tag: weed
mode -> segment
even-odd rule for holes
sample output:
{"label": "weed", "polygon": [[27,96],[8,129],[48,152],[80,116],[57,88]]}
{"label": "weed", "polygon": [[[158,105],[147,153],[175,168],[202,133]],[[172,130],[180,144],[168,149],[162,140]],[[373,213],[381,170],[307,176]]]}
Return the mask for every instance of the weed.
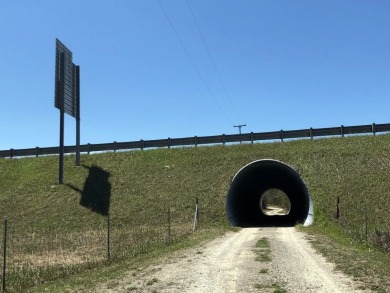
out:
{"label": "weed", "polygon": [[258,256],[254,259],[257,261],[263,262],[267,262],[271,261],[271,256],[270,258],[269,253],[258,253]]}
{"label": "weed", "polygon": [[283,288],[279,285],[275,283],[271,284],[272,285],[266,284],[261,284],[257,283],[253,285],[255,289],[261,289],[259,290],[268,289],[273,289],[273,292],[276,293],[286,293],[287,291],[287,290]]}
{"label": "weed", "polygon": [[287,291],[287,290],[283,288],[279,285],[275,283],[271,285],[273,286],[271,287],[275,290],[272,292],[277,293],[286,293]]}
{"label": "weed", "polygon": [[269,248],[270,246],[268,239],[265,237],[263,237],[263,238],[257,241],[256,246],[258,248]]}
{"label": "weed", "polygon": [[267,238],[264,237],[257,241],[255,246],[256,248],[254,251],[256,254],[257,255],[255,259],[257,261],[263,262],[267,262],[271,261],[271,257],[270,256],[271,252],[270,248],[270,244]]}

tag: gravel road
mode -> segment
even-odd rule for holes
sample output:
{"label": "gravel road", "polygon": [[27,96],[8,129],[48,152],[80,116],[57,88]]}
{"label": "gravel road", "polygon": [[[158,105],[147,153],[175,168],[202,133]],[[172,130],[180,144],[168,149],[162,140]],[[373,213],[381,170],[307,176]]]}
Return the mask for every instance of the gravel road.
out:
{"label": "gravel road", "polygon": [[[349,278],[334,269],[334,265],[330,264],[312,248],[305,233],[296,231],[295,228],[252,228],[243,229],[238,232],[231,232],[202,246],[177,252],[171,256],[163,263],[133,272],[109,288],[102,288],[102,292],[163,292],[220,293],[235,292],[369,292],[357,290],[358,285]],[[271,248],[256,248],[257,241],[265,237]],[[259,254],[269,255],[270,259],[258,259]]]}

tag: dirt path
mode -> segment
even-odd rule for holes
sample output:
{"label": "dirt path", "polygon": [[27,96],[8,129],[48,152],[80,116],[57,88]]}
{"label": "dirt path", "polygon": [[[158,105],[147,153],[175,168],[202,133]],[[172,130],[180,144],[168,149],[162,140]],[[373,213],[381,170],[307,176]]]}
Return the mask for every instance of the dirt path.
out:
{"label": "dirt path", "polygon": [[[293,228],[253,228],[244,229],[237,233],[231,232],[203,246],[178,252],[169,258],[166,263],[146,268],[137,272],[133,272],[110,288],[105,285],[101,292],[189,292],[204,293],[247,292],[362,292],[358,290],[353,281],[340,273],[334,271],[334,267],[312,249],[304,233],[298,232]],[[256,248],[257,241],[263,238],[270,247]],[[265,255],[264,259],[258,256],[261,255]]]}

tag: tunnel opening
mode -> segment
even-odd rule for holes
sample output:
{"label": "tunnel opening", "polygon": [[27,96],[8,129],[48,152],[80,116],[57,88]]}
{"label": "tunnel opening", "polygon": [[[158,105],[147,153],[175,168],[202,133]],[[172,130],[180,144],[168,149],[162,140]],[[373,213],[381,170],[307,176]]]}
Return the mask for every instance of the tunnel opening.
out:
{"label": "tunnel opening", "polygon": [[268,216],[281,216],[288,215],[291,209],[291,203],[288,197],[282,190],[271,188],[263,193],[260,198],[260,206],[262,213]]}
{"label": "tunnel opening", "polygon": [[[247,227],[290,227],[299,224],[310,225],[313,220],[313,203],[308,190],[305,184],[298,173],[290,166],[282,162],[270,159],[265,159],[252,162],[240,169],[234,177],[231,184],[227,195],[226,206],[226,211],[229,222],[232,226]],[[279,209],[283,207],[283,211],[275,212],[275,208]],[[270,205],[272,199],[275,205]]]}

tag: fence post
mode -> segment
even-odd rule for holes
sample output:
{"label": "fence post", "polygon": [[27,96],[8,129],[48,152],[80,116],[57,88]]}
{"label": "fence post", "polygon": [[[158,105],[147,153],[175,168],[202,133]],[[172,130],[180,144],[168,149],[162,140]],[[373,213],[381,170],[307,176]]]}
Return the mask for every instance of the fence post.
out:
{"label": "fence post", "polygon": [[14,155],[14,149],[11,148],[10,151],[10,158],[12,159]]}
{"label": "fence post", "polygon": [[199,213],[200,215],[199,206],[199,200],[200,199],[196,198],[197,212],[196,216],[197,214],[197,223],[199,226],[200,220]]}
{"label": "fence post", "polygon": [[144,140],[142,139],[140,140],[141,146],[141,150],[145,149],[144,148]]}
{"label": "fence post", "polygon": [[196,200],[195,212],[194,216],[193,231],[194,233],[196,229],[196,227],[199,223],[199,202],[197,197]]}
{"label": "fence post", "polygon": [[341,125],[340,129],[342,137],[344,137],[344,127],[345,126]]}
{"label": "fence post", "polygon": [[312,126],[309,130],[309,134],[312,141],[313,138],[313,130]]}
{"label": "fence post", "polygon": [[281,130],[280,133],[281,142],[283,142],[283,138],[284,140],[283,135],[283,130]]}
{"label": "fence post", "polygon": [[368,211],[367,204],[365,204],[365,233],[366,243],[368,243]]}
{"label": "fence post", "polygon": [[110,213],[108,213],[107,216],[107,258],[110,262]]}
{"label": "fence post", "polygon": [[2,292],[5,292],[6,288],[6,258],[7,234],[7,221],[5,218],[3,226],[3,259],[2,282]]}
{"label": "fence post", "polygon": [[225,138],[225,134],[222,134],[222,140],[223,146],[225,146],[225,142],[226,142]]}
{"label": "fence post", "polygon": [[39,155],[39,152],[40,148],[38,147],[36,147],[36,157],[40,156]]}
{"label": "fence post", "polygon": [[168,137],[168,149],[172,148],[171,147],[171,139],[172,138]]}
{"label": "fence post", "polygon": [[250,135],[251,140],[251,144],[255,143],[254,142],[254,134],[255,133],[251,132],[251,137]]}
{"label": "fence post", "polygon": [[376,126],[374,122],[372,125],[372,130],[374,137],[376,134],[376,127],[374,126]]}
{"label": "fence post", "polygon": [[194,138],[194,144],[196,148],[198,144],[198,138],[196,135]]}
{"label": "fence post", "polygon": [[115,140],[113,143],[113,151],[116,152],[117,148],[117,143]]}
{"label": "fence post", "polygon": [[171,240],[171,214],[170,207],[168,207],[168,244]]}
{"label": "fence post", "polygon": [[91,145],[92,144],[88,143],[88,147],[87,151],[88,155],[90,154],[91,150]]}

